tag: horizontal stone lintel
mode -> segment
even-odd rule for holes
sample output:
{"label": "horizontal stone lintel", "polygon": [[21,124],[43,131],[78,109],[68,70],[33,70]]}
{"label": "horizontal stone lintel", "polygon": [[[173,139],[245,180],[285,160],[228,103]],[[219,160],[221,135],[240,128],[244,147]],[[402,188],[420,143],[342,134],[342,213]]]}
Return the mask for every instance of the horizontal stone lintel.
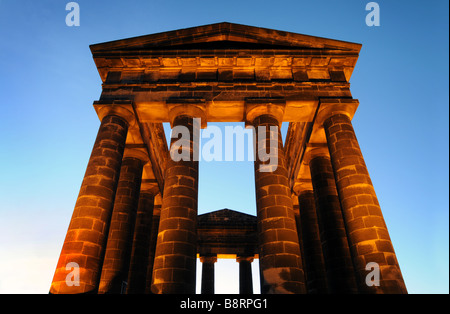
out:
{"label": "horizontal stone lintel", "polygon": [[119,90],[135,92],[152,91],[150,92],[183,91],[199,91],[203,92],[212,91],[234,91],[238,93],[244,91],[258,91],[273,90],[294,92],[303,91],[301,92],[309,91],[313,92],[324,91],[349,91],[350,84],[346,82],[332,82],[328,80],[318,80],[303,82],[297,82],[290,80],[281,80],[261,82],[240,80],[231,82],[203,81],[182,82],[174,81],[146,83],[125,83],[103,84],[103,95]]}
{"label": "horizontal stone lintel", "polygon": [[105,54],[99,54],[94,56],[97,67],[137,68],[138,67],[146,68],[151,67],[195,67],[226,66],[257,66],[261,67],[272,66],[345,66],[354,67],[358,58],[358,54],[349,54],[345,52],[330,51],[327,53],[323,51],[319,52],[309,51],[304,50],[299,53],[299,51],[279,50],[222,50],[195,50],[174,51],[172,50],[162,51],[139,51],[139,54],[133,53],[121,52]]}
{"label": "horizontal stone lintel", "polygon": [[[222,100],[217,96],[215,100],[204,100],[204,98],[199,98],[204,105],[206,116],[206,122],[245,122],[247,99],[251,98],[249,93],[243,93],[242,97],[236,99],[236,92],[233,97],[228,99],[222,95]],[[144,94],[135,96],[134,108],[140,123],[159,123],[170,122],[169,111],[169,107],[165,99],[156,99],[148,100],[146,98],[158,96],[153,93]],[[296,98],[292,99],[286,98],[286,105],[282,122],[313,122],[319,99],[315,99],[311,96],[304,99]],[[108,99],[103,99],[95,104],[96,107],[101,106],[108,106]],[[275,98],[282,94],[267,94],[268,98]],[[328,93],[324,93],[328,97],[332,97],[336,94]],[[255,93],[254,96],[264,96],[259,93]]]}
{"label": "horizontal stone lintel", "polygon": [[167,83],[216,82],[247,82],[251,81],[260,82],[284,81],[305,82],[311,81],[348,82],[352,73],[353,69],[341,66],[337,67],[290,67],[286,66],[258,68],[249,66],[236,68],[231,67],[221,68],[210,67],[184,68],[180,67],[174,68],[139,68],[135,69],[111,68],[98,68],[103,73],[102,80],[106,85],[115,84],[134,84]]}

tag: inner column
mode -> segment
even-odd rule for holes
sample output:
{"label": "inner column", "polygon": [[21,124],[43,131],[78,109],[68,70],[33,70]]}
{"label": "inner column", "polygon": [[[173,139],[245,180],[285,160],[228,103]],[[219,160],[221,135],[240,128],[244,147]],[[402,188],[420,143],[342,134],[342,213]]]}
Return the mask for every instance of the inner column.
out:
{"label": "inner column", "polygon": [[147,271],[145,279],[145,294],[151,294],[151,287],[152,281],[154,260],[159,226],[161,208],[162,198],[160,193],[155,198],[154,203],[153,214],[151,228],[151,232],[150,236],[148,253],[147,264]]}
{"label": "inner column", "polygon": [[309,163],[314,190],[315,200],[318,218],[325,265],[327,270],[329,288],[331,293],[357,293],[357,289],[354,272],[353,264],[349,247],[344,221],[337,191],[332,167],[330,159],[324,149],[320,149],[320,153],[314,151],[310,153],[311,159]]}
{"label": "inner column", "polygon": [[320,236],[319,226],[315,203],[314,194],[312,186],[306,189],[299,187],[295,188],[298,195],[300,218],[300,231],[303,241],[304,267],[306,274],[308,294],[324,294],[329,292],[328,287],[325,264]]}
{"label": "inner column", "polygon": [[100,283],[98,293],[125,293],[130,261],[136,215],[139,198],[143,167],[147,157],[143,154],[139,157],[130,150],[126,150],[121,169],[110,225],[106,249],[102,269]]}
{"label": "inner column", "polygon": [[136,218],[130,264],[127,282],[127,294],[141,294],[145,292],[146,286],[146,278],[149,258],[150,244],[152,233],[154,209],[154,204],[155,196],[158,192],[157,185],[142,183]]}

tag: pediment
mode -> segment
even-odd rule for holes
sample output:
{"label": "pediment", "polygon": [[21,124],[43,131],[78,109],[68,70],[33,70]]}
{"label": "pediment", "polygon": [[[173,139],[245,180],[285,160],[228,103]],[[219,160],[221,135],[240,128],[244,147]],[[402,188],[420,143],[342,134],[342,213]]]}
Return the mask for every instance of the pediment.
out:
{"label": "pediment", "polygon": [[93,54],[118,51],[172,50],[209,49],[289,49],[293,50],[304,49],[315,49],[338,50],[352,53],[359,53],[362,45],[354,43],[276,30],[231,23],[220,23],[207,25],[148,35],[113,41],[89,46]]}
{"label": "pediment", "polygon": [[256,216],[254,216],[240,212],[228,209],[224,209],[215,211],[204,214],[198,216],[198,225],[211,226],[233,227],[246,225],[249,226],[256,224]]}

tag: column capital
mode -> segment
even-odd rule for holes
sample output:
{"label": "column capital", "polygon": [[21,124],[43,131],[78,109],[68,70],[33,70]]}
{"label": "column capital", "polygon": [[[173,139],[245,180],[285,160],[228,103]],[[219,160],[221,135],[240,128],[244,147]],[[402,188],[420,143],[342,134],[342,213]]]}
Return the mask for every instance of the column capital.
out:
{"label": "column capital", "polygon": [[246,261],[250,263],[252,263],[254,260],[254,256],[237,256],[236,258],[236,262],[240,263],[242,261]]}
{"label": "column capital", "polygon": [[176,117],[181,116],[189,116],[193,118],[201,118],[201,128],[203,129],[207,127],[207,120],[205,100],[203,99],[192,99],[188,98],[186,99],[170,99],[166,101],[167,107],[168,107],[168,111],[171,128],[175,127],[174,126],[174,121]]}
{"label": "column capital", "polygon": [[313,188],[311,179],[300,179],[302,180],[297,180],[294,184],[293,188],[293,192],[298,196],[304,192],[307,191],[313,191]]}
{"label": "column capital", "polygon": [[274,116],[278,123],[278,127],[281,127],[283,120],[286,105],[286,101],[284,99],[272,98],[247,98],[245,104],[245,123],[246,127],[253,125],[254,120],[258,117],[262,115],[269,115]]}
{"label": "column capital", "polygon": [[158,184],[153,180],[149,179],[142,179],[141,186],[141,193],[146,193],[151,194],[155,197],[160,193]]}
{"label": "column capital", "polygon": [[118,101],[115,100],[111,101],[94,101],[93,105],[101,122],[105,116],[111,115],[115,115],[120,117],[127,121],[129,127],[133,127],[137,123],[134,112],[133,106],[131,101]]}
{"label": "column capital", "polygon": [[339,98],[335,98],[331,99],[327,98],[328,99],[320,99],[319,104],[319,109],[315,120],[318,125],[322,126],[325,121],[330,117],[337,114],[343,114],[348,116],[351,121],[356,111],[359,104],[359,100],[355,99]]}
{"label": "column capital", "polygon": [[148,153],[147,152],[145,148],[130,148],[126,146],[125,149],[123,158],[136,158],[142,161],[144,165],[149,161]]}
{"label": "column capital", "polygon": [[303,157],[303,162],[304,164],[309,166],[311,160],[317,157],[325,157],[330,158],[328,147],[326,143],[309,143],[311,144],[307,144],[304,156]]}
{"label": "column capital", "polygon": [[215,255],[208,255],[204,256],[200,256],[200,261],[203,263],[216,263],[217,261],[217,256]]}

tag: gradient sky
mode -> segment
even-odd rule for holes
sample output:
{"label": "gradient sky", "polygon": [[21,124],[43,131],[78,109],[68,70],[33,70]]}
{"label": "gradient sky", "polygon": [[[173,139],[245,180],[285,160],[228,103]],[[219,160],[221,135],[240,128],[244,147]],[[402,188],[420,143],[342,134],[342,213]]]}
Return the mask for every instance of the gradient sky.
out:
{"label": "gradient sky", "polygon": [[[387,224],[409,293],[449,293],[449,40],[449,2],[445,0],[417,1],[377,1],[381,10],[380,27],[368,27],[365,23],[367,1],[358,0],[272,1],[257,0],[199,1],[129,1],[79,0],[81,18],[79,27],[69,27],[65,24],[67,0],[0,0],[0,137],[0,293],[48,293],[49,288],[92,147],[100,124],[92,105],[101,94],[101,82],[89,49],[90,44],[225,21],[359,43],[363,45],[351,82],[352,95],[360,102],[353,124]],[[201,162],[200,167],[199,198],[199,213],[228,208],[252,214],[256,213],[252,162]],[[236,262],[228,260],[217,262],[216,292],[236,292],[238,271]],[[233,290],[218,290],[222,286]]]}

